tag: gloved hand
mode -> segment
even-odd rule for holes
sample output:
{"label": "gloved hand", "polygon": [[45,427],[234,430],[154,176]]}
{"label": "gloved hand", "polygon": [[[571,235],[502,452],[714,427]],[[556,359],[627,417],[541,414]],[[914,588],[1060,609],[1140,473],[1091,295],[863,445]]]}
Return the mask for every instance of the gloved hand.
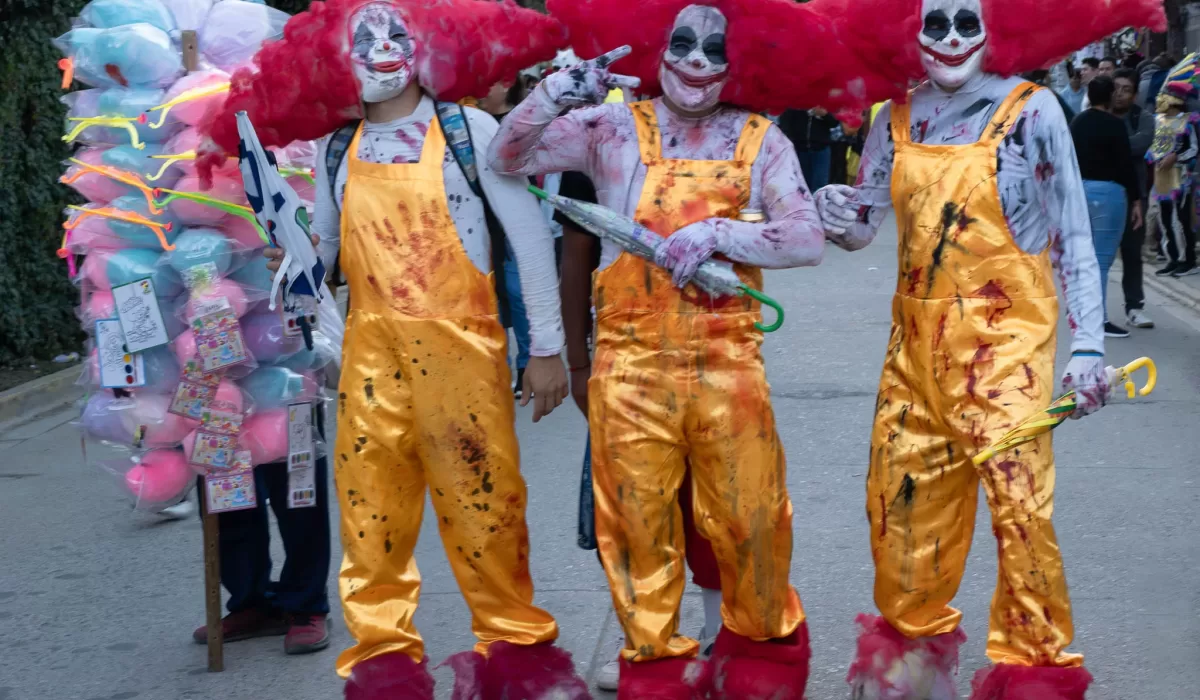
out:
{"label": "gloved hand", "polygon": [[559,71],[548,76],[541,84],[547,95],[555,104],[563,108],[599,104],[604,102],[611,89],[624,87],[635,89],[640,86],[640,79],[609,72],[608,67],[614,62],[628,55],[633,50],[627,45],[613,50],[596,58]]}
{"label": "gloved hand", "polygon": [[844,249],[855,250],[863,247],[870,241],[859,241],[853,237],[854,228],[859,220],[860,205],[857,198],[858,194],[854,187],[834,184],[820,189],[815,193],[815,202],[825,230],[827,238]]}
{"label": "gloved hand", "polygon": [[685,287],[695,274],[699,266],[715,253],[720,251],[720,244],[723,238],[722,227],[728,224],[728,220],[715,218],[711,218],[684,227],[674,233],[658,246],[655,257],[656,264],[672,272],[673,283],[680,288]]}
{"label": "gloved hand", "polygon": [[1073,355],[1067,365],[1062,378],[1063,390],[1076,390],[1076,409],[1071,415],[1071,419],[1078,419],[1097,411],[1106,404],[1111,389],[1102,356],[1094,355]]}

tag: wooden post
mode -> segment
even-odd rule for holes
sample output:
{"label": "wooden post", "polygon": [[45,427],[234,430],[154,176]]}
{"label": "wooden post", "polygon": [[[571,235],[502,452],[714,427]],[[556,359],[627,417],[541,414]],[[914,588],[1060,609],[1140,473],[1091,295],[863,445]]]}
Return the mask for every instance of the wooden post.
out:
{"label": "wooden post", "polygon": [[187,72],[193,72],[197,70],[199,61],[198,40],[196,31],[192,30],[185,30],[181,32],[181,48],[184,67]]}
{"label": "wooden post", "polygon": [[[205,513],[203,517],[203,537],[205,584],[206,622],[207,628],[208,672],[223,672],[223,632],[221,606],[219,548],[219,527],[218,514]],[[201,492],[200,497],[203,502],[204,496]]]}

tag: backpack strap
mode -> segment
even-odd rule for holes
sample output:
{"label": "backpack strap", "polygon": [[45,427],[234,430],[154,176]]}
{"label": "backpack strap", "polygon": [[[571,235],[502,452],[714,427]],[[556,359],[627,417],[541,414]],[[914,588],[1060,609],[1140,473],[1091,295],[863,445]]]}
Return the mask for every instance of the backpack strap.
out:
{"label": "backpack strap", "polygon": [[325,156],[325,167],[328,178],[331,198],[340,211],[340,208],[336,194],[336,185],[338,173],[362,120],[358,120],[339,127],[331,136]]}

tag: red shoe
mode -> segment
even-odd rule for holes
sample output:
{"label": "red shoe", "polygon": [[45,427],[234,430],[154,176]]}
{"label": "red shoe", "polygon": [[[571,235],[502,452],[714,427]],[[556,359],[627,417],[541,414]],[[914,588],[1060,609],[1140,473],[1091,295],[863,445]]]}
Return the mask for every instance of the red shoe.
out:
{"label": "red shoe", "polygon": [[638,662],[630,662],[621,657],[620,662],[620,675],[617,700],[699,700],[707,697],[710,681],[710,670],[707,662],[699,659],[675,658]]}
{"label": "red shoe", "polygon": [[949,633],[928,637],[908,639],[881,616],[861,614],[855,619],[861,630],[857,642],[857,653],[848,673],[847,681],[851,688],[852,697],[864,700],[876,700],[884,698],[927,698],[934,700],[957,698],[955,677],[958,666],[959,647],[966,641],[966,634],[959,628]]}
{"label": "red shoe", "polygon": [[[287,634],[289,629],[283,617],[257,607],[245,610],[230,613],[222,619],[223,641],[227,643],[254,638]],[[207,625],[196,628],[193,634],[194,641],[199,644],[207,644]]]}
{"label": "red shoe", "polygon": [[294,614],[289,617],[287,633],[284,642],[285,653],[289,655],[297,655],[311,653],[328,648],[330,640],[325,614],[315,615]]}
{"label": "red shoe", "polygon": [[972,693],[969,700],[1084,700],[1087,689],[1093,677],[1084,667],[1059,667],[1021,666],[1009,664],[997,664],[989,668],[980,669],[972,679]]}
{"label": "red shoe", "polygon": [[428,671],[426,659],[418,663],[402,652],[393,652],[370,658],[355,664],[345,685],[344,700],[434,700],[435,681]]}
{"label": "red shoe", "polygon": [[794,633],[785,638],[759,642],[743,637],[723,628],[718,635],[712,658],[714,672],[713,685],[715,700],[802,700],[809,672],[810,647],[806,623],[801,623]]}
{"label": "red shoe", "polygon": [[590,700],[591,696],[585,682],[577,675],[570,654],[549,642],[530,645],[519,645],[497,640],[489,645],[487,659],[474,652],[462,652],[451,657],[441,665],[449,665],[456,672],[452,700],[539,700],[552,698],[556,700]]}

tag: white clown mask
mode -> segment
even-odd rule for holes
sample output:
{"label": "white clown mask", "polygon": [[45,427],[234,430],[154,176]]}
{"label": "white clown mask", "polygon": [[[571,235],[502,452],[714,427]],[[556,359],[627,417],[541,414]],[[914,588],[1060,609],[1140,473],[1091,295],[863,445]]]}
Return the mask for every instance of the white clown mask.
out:
{"label": "white clown mask", "polygon": [[981,73],[987,34],[982,17],[981,0],[922,0],[923,28],[918,38],[921,49],[921,61],[928,75],[936,84],[945,89],[956,90],[973,77]]}
{"label": "white clown mask", "polygon": [[384,2],[366,4],[351,16],[348,29],[352,64],[355,77],[358,81],[363,103],[376,103],[385,101],[401,94],[413,79],[414,69],[414,43],[407,26],[392,4]]}
{"label": "white clown mask", "polygon": [[690,113],[704,113],[716,107],[722,90],[728,79],[729,67],[725,43],[727,20],[719,10],[708,6],[692,5],[683,9],[677,16],[660,69],[660,80],[665,97],[682,111]]}

